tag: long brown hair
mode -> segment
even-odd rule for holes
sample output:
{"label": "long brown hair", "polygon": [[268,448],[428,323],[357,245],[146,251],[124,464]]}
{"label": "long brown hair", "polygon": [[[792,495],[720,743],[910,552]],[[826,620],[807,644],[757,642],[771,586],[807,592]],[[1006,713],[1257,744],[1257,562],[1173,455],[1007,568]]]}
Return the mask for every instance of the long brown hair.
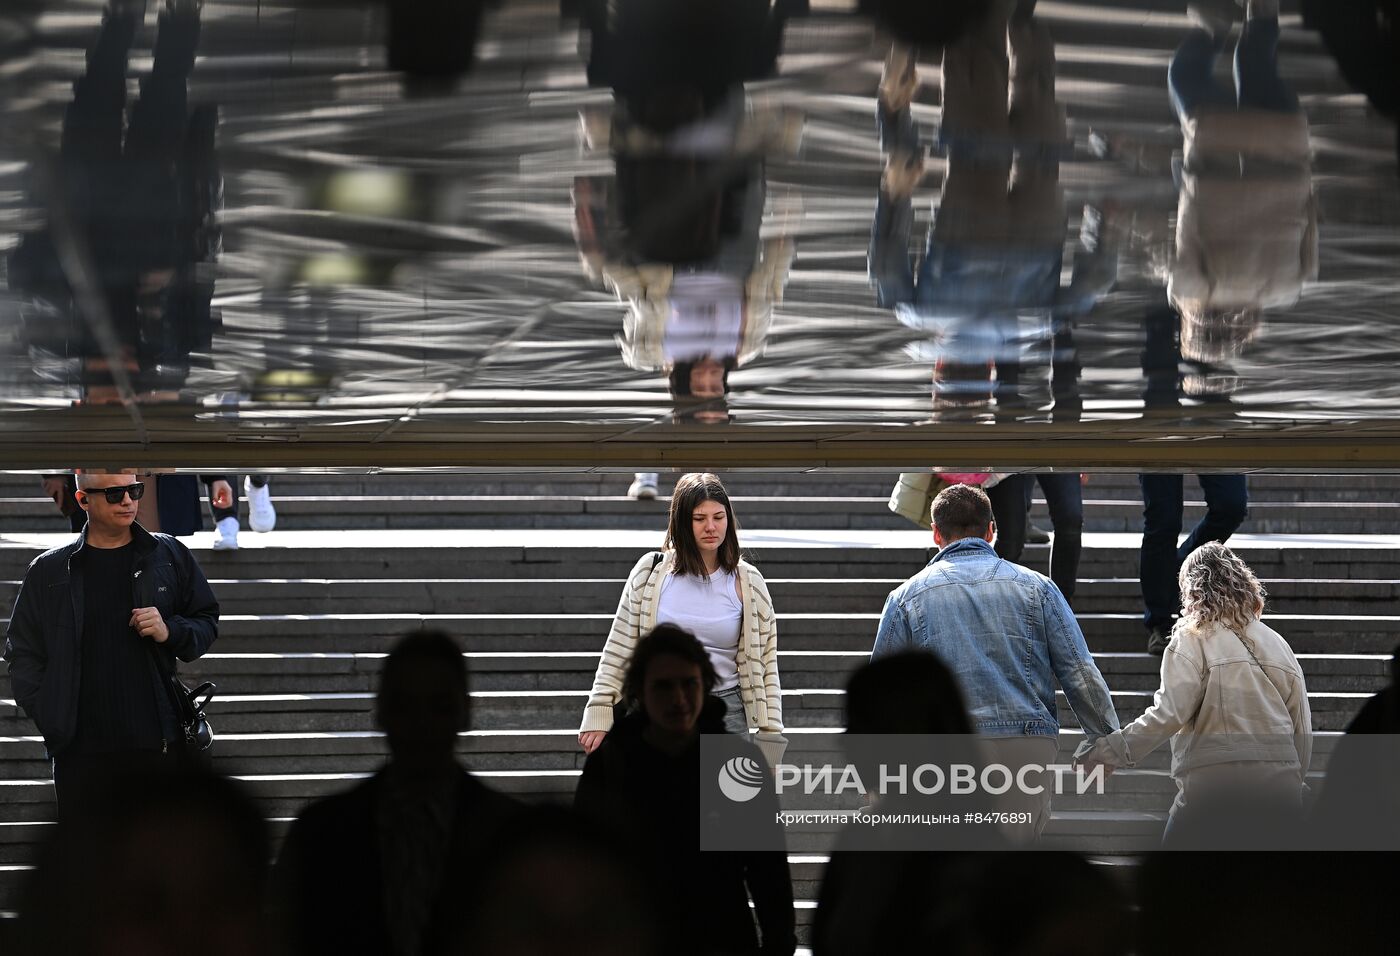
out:
{"label": "long brown hair", "polygon": [[725,536],[718,551],[719,566],[732,574],[737,568],[740,558],[738,538],[738,521],[727,493],[717,476],[710,473],[688,473],[679,478],[671,497],[668,529],[664,547],[675,553],[675,574],[692,574],[703,578],[708,574],[693,532],[693,512],[704,501],[714,501],[724,508],[728,518]]}

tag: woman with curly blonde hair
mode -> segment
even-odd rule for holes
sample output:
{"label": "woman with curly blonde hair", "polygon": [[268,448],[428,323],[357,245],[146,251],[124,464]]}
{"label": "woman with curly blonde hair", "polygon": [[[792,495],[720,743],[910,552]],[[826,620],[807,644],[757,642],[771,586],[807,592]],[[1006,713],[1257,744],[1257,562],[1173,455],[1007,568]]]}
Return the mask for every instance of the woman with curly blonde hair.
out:
{"label": "woman with curly blonde hair", "polygon": [[1110,768],[1134,767],[1170,737],[1171,772],[1178,789],[1167,828],[1170,832],[1184,806],[1228,789],[1235,796],[1243,788],[1284,805],[1300,805],[1312,747],[1311,718],[1303,672],[1288,642],[1260,620],[1265,606],[1265,589],[1248,565],[1225,545],[1211,541],[1187,556],[1178,575],[1183,609],[1161,663],[1160,685],[1147,712],[1119,731],[1082,746],[1076,757],[1089,765],[1103,764]]}

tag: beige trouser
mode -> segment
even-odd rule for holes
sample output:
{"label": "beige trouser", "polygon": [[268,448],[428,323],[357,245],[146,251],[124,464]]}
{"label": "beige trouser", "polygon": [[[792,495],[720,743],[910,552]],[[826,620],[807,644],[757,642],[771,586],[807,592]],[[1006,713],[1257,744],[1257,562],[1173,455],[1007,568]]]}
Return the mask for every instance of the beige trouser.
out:
{"label": "beige trouser", "polygon": [[[1053,772],[1026,773],[1026,782],[1032,787],[1039,785],[1042,792],[1038,794],[1023,793],[1016,785],[997,798],[995,807],[998,812],[1014,814],[1029,814],[1029,822],[1013,822],[1001,824],[1002,833],[1014,845],[1029,845],[1036,842],[1049,819],[1054,777]],[[1057,763],[1058,745],[1056,737],[1020,736],[981,739],[984,757],[988,764],[1001,764],[1008,768],[1015,780],[1021,767],[1032,764],[1044,767]]]}

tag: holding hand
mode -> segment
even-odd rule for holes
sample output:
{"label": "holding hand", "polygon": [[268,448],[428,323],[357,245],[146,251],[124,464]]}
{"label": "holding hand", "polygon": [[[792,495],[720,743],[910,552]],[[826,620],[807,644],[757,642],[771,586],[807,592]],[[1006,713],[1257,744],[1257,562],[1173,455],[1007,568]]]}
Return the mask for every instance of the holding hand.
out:
{"label": "holding hand", "polygon": [[213,507],[220,509],[226,509],[232,506],[233,494],[231,486],[228,481],[220,479],[211,483],[209,487],[210,500]]}
{"label": "holding hand", "polygon": [[169,637],[168,629],[159,610],[154,607],[133,609],[129,624],[143,636],[149,637],[159,644],[165,643]]}

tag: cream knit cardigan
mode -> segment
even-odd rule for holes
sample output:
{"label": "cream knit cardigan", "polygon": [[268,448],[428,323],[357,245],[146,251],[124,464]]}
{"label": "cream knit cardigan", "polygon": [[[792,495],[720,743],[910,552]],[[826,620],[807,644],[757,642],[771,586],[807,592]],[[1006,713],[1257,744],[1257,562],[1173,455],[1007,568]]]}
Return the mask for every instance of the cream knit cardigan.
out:
{"label": "cream knit cardigan", "polygon": [[[783,735],[781,691],[777,667],[777,627],[771,598],[760,572],[742,559],[736,569],[743,610],[743,622],[736,658],[740,694],[749,731],[757,731],[756,742],[772,764],[779,760],[787,743]],[[653,551],[643,556],[629,573],[596,673],[594,683],[586,706],[580,732],[610,731],[613,721],[612,707],[619,701],[626,668],[638,641],[656,626],[662,580],[674,567],[674,552],[666,552],[658,562]]]}

